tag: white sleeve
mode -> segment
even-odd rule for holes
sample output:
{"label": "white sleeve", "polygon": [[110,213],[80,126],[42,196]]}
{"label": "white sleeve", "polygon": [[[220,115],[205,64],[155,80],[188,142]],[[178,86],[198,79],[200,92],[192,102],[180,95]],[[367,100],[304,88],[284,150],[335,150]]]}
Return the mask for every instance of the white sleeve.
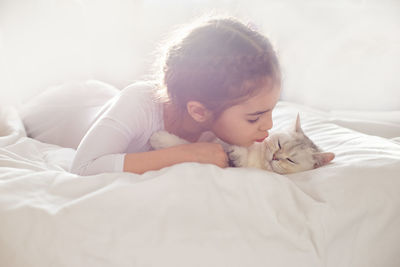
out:
{"label": "white sleeve", "polygon": [[77,149],[77,152],[71,167],[71,172],[81,175],[90,175],[107,172],[122,172],[127,149],[131,142],[141,137],[147,126],[146,123],[147,115],[146,106],[149,100],[145,98],[143,94],[127,90],[127,92],[122,92],[100,118],[96,121],[85,135]]}

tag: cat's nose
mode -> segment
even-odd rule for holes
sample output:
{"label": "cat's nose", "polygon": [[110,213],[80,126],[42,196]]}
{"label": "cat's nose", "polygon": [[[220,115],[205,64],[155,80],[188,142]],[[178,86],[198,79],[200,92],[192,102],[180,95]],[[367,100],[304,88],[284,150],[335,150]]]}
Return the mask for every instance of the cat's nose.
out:
{"label": "cat's nose", "polygon": [[275,153],[274,152],[272,159],[273,160],[278,160],[278,159]]}

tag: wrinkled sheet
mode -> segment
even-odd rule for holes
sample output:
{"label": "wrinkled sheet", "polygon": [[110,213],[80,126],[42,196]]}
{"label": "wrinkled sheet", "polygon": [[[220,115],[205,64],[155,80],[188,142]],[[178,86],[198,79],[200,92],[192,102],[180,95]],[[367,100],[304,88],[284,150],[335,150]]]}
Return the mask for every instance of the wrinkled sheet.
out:
{"label": "wrinkled sheet", "polygon": [[[400,146],[396,139],[396,123],[390,131],[390,139],[378,135],[382,132],[373,122],[369,130],[367,118],[360,122],[367,133],[341,125],[337,115],[281,101],[274,112],[274,129],[289,127],[298,111],[301,115],[304,130],[323,150],[335,152],[336,157],[332,163],[322,168],[290,175],[280,175],[256,169],[234,168],[221,169],[213,165],[186,163],[139,175],[127,173],[111,173],[82,177],[67,172],[75,150],[43,143],[27,137],[17,113],[12,107],[1,108],[0,117],[0,266],[14,267],[25,266],[35,267],[56,266],[208,266],[305,266],[349,266],[353,267],[400,266]],[[353,125],[358,122],[352,117]]]}

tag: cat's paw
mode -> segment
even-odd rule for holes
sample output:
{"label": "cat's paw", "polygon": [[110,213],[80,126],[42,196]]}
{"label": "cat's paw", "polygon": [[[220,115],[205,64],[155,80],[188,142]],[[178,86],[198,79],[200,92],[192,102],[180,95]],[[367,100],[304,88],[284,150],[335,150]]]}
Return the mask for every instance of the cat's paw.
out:
{"label": "cat's paw", "polygon": [[166,131],[158,131],[154,133],[153,134],[150,139],[150,145],[155,149],[161,149],[178,145],[189,143],[175,135],[171,134]]}
{"label": "cat's paw", "polygon": [[225,142],[218,138],[215,141],[216,143],[221,144],[228,157],[229,161],[229,166],[234,167],[246,167],[247,165],[247,160],[248,150],[247,148],[234,145],[231,145]]}
{"label": "cat's paw", "polygon": [[247,156],[248,152],[247,148],[233,145],[232,145],[227,148],[226,152],[228,156],[230,163],[233,167],[246,167],[247,165]]}
{"label": "cat's paw", "polygon": [[221,145],[226,153],[228,153],[231,149],[232,145],[229,144],[225,142],[218,138],[217,138],[213,141],[216,143]]}

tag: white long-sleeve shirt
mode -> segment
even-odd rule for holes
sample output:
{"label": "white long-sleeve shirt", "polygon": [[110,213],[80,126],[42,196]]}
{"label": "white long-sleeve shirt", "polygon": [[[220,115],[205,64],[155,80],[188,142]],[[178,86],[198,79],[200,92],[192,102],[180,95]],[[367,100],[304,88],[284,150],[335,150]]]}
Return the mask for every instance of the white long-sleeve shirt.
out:
{"label": "white long-sleeve shirt", "polygon": [[115,97],[105,104],[100,114],[88,131],[78,146],[76,154],[71,167],[71,172],[81,175],[91,175],[106,172],[122,172],[123,168],[125,155],[128,153],[142,152],[150,150],[149,138],[156,131],[164,129],[163,112],[162,104],[154,100],[152,92],[154,85],[150,83],[140,82],[131,85],[125,88]]}

